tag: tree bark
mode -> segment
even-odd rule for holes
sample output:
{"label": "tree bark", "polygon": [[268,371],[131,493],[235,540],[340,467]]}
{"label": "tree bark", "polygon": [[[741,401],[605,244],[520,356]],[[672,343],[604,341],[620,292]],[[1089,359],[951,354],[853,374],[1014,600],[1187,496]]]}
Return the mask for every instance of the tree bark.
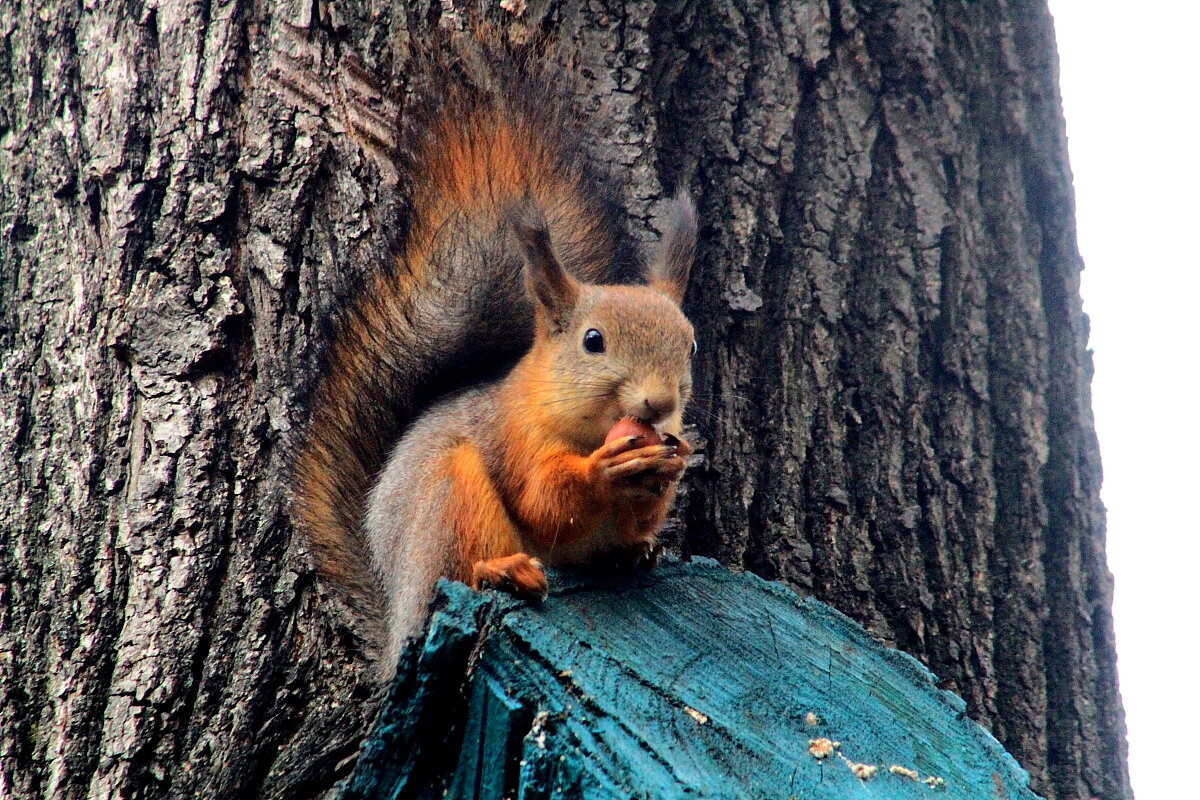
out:
{"label": "tree bark", "polygon": [[[634,233],[648,239],[659,203],[679,184],[694,189],[705,225],[687,308],[701,335],[694,414],[704,457],[689,474],[671,544],[776,579],[827,601],[925,662],[1032,774],[1034,788],[1049,798],[1130,798],[1105,559],[1099,461],[1088,396],[1091,375],[1051,21],[1043,3],[843,0],[729,4],[675,0],[618,4],[533,1],[520,22],[547,32],[573,55],[597,157],[619,178]],[[352,56],[398,87],[411,50],[450,18],[451,3],[200,0],[16,3],[0,4],[0,797],[317,796],[347,771],[377,701],[341,609],[319,584],[285,513],[286,448],[322,316],[341,286],[380,263],[397,220],[398,184],[344,134],[337,116],[294,109],[267,77],[285,62],[337,77]]]}

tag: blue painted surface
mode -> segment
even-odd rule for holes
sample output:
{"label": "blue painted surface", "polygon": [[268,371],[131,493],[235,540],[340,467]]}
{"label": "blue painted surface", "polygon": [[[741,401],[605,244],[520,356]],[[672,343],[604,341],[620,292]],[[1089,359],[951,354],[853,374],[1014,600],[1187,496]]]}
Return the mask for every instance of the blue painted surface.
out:
{"label": "blue painted surface", "polygon": [[[876,644],[860,627],[833,609],[752,576],[733,574],[711,561],[666,564],[653,573],[623,580],[564,574],[553,575],[551,598],[534,607],[504,596],[474,593],[459,584],[444,583],[426,641],[407,650],[390,696],[343,797],[551,798],[1032,798],[1025,774],[989,734],[965,717],[962,700],[935,687],[932,675],[914,659]],[[810,752],[810,742],[824,738],[840,743],[834,754],[819,760]],[[878,770],[867,780],[856,777],[849,764],[874,765]],[[892,766],[916,772],[919,780],[889,771]]]}

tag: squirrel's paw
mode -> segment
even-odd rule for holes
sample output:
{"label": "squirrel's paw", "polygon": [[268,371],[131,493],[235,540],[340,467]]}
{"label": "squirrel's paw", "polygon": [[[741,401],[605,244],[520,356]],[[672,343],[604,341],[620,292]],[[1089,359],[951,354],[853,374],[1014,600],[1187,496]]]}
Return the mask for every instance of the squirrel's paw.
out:
{"label": "squirrel's paw", "polygon": [[624,545],[620,545],[604,552],[599,559],[603,564],[618,572],[627,572],[651,570],[656,566],[663,551],[662,545],[655,539],[650,539]]}
{"label": "squirrel's paw", "polygon": [[474,563],[472,587],[478,589],[492,587],[525,599],[543,600],[547,593],[548,585],[542,562],[523,553],[518,553],[510,556],[482,560]]}
{"label": "squirrel's paw", "polygon": [[690,443],[678,436],[670,433],[664,433],[662,436],[663,443],[667,445],[676,447],[678,456],[685,457],[695,452],[694,448]]}
{"label": "squirrel's paw", "polygon": [[668,445],[653,445],[626,451],[599,461],[598,466],[601,475],[617,492],[647,499],[662,495],[683,474],[685,463],[676,446]]}

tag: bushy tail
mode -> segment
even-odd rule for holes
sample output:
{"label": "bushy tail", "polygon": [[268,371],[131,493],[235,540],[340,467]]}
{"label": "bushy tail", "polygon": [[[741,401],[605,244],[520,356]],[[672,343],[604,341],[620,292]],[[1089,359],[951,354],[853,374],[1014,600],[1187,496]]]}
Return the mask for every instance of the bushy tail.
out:
{"label": "bushy tail", "polygon": [[[527,349],[532,336],[532,312],[521,281],[521,262],[504,227],[505,212],[515,203],[530,199],[544,211],[563,264],[588,282],[626,282],[638,273],[637,254],[614,207],[592,176],[569,114],[571,90],[563,85],[563,69],[550,67],[545,60],[476,42],[467,58],[433,60],[420,74],[424,95],[393,137],[373,135],[373,145],[389,154],[408,196],[404,235],[392,264],[369,278],[337,316],[308,405],[309,417],[295,452],[292,487],[295,518],[307,536],[321,574],[342,589],[352,605],[378,619],[381,600],[362,525],[368,491],[392,443],[420,410],[441,394],[506,368]],[[407,144],[389,148],[391,139]],[[368,120],[378,134],[378,119]]]}

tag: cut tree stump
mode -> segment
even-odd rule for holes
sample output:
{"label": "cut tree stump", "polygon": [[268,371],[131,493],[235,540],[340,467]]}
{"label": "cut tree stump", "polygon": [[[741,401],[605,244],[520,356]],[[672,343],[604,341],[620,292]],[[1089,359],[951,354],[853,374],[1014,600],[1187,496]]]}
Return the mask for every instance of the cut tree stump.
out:
{"label": "cut tree stump", "polygon": [[856,623],[821,602],[801,598],[785,587],[699,559],[688,563],[668,562],[653,572],[624,578],[553,572],[549,599],[531,606],[498,593],[475,593],[458,583],[442,582],[427,635],[404,653],[395,683],[341,796],[348,798],[822,798],[1034,798],[1026,774],[989,733],[966,717],[962,700],[936,687],[933,675],[913,658],[875,643]]}

